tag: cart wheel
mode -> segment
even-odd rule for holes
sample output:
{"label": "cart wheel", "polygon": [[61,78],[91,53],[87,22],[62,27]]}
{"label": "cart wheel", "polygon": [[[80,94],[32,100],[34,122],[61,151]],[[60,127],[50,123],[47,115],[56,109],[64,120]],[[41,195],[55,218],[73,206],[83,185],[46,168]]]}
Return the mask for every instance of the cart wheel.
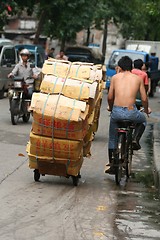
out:
{"label": "cart wheel", "polygon": [[39,181],[40,177],[40,174],[38,169],[35,169],[34,172],[34,179],[36,182]]}
{"label": "cart wheel", "polygon": [[73,185],[76,186],[78,186],[79,179],[79,175],[75,176],[72,176]]}

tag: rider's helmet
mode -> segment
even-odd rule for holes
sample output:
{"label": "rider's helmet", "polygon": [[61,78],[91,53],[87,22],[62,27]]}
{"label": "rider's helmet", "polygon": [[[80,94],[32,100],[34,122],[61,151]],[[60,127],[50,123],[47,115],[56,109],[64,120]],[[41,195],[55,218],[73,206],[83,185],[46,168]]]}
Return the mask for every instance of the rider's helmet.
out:
{"label": "rider's helmet", "polygon": [[28,49],[22,49],[20,53],[20,55],[27,55],[29,58],[30,54],[30,53]]}

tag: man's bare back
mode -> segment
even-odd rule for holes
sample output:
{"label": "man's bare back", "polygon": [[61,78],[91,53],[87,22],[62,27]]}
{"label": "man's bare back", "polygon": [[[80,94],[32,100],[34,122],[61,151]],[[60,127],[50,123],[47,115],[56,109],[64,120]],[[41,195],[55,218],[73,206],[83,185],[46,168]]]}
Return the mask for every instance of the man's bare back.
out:
{"label": "man's bare back", "polygon": [[117,74],[112,77],[111,83],[108,95],[108,98],[109,108],[112,109],[113,105],[124,107],[132,107],[135,103],[137,93],[140,92],[143,105],[146,111],[148,111],[148,102],[146,93],[143,81],[142,80],[140,77],[134,74],[133,74],[129,71],[123,71]]}

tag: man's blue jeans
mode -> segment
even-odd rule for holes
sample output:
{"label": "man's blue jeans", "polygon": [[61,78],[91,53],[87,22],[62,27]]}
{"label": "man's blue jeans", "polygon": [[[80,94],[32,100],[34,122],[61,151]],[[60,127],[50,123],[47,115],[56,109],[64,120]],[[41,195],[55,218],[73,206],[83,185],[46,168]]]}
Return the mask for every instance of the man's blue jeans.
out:
{"label": "man's blue jeans", "polygon": [[121,120],[128,120],[132,121],[136,124],[139,123],[143,123],[143,124],[146,128],[146,119],[145,114],[137,110],[136,106],[134,105],[132,110],[128,110],[128,108],[126,107],[113,106],[113,108],[111,114],[110,122],[109,133],[109,141],[108,148],[111,149],[115,149],[117,144],[117,130],[118,126],[117,122]]}

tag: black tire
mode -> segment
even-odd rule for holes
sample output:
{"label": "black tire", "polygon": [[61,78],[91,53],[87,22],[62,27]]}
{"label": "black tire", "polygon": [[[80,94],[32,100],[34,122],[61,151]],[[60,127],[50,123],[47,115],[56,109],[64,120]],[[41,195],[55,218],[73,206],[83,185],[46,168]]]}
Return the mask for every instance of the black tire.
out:
{"label": "black tire", "polygon": [[127,178],[129,178],[131,174],[132,164],[132,157],[133,153],[132,146],[130,143],[128,150],[128,158],[126,162],[126,174]]}
{"label": "black tire", "polygon": [[0,99],[3,99],[4,97],[4,89],[3,87],[0,91]]}
{"label": "black tire", "polygon": [[11,121],[13,125],[17,125],[19,117],[19,101],[12,99],[10,103],[10,107],[11,117]]}
{"label": "black tire", "polygon": [[72,176],[73,185],[76,186],[78,186],[79,179],[79,175],[75,176]]}
{"label": "black tire", "polygon": [[35,169],[34,172],[34,179],[36,182],[39,181],[40,177],[40,174],[38,169]]}
{"label": "black tire", "polygon": [[30,113],[27,113],[23,115],[23,122],[27,123],[29,121],[30,117]]}
{"label": "black tire", "polygon": [[117,152],[116,153],[114,157],[114,161],[115,175],[115,180],[117,185],[119,185],[122,177],[123,169],[123,162],[122,162],[124,157],[125,147],[125,136],[124,134],[120,134],[118,138]]}

